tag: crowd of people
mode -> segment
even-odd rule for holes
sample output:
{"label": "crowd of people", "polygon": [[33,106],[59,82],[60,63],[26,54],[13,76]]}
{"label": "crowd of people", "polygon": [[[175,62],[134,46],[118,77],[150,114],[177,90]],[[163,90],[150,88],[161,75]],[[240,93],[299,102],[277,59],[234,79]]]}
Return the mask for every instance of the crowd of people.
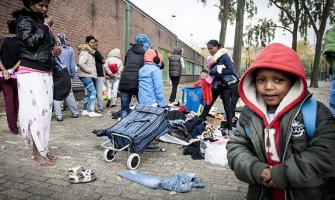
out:
{"label": "crowd of people", "polygon": [[[248,199],[309,199],[325,199],[334,197],[332,188],[334,181],[333,175],[335,162],[335,120],[329,109],[321,103],[317,103],[315,132],[312,138],[308,137],[301,110],[302,105],[312,97],[308,92],[304,68],[296,52],[282,44],[271,44],[263,50],[240,79],[233,67],[234,63],[227,49],[223,48],[217,40],[211,40],[206,44],[210,54],[206,68],[199,75],[200,79],[193,85],[202,87],[204,109],[199,117],[204,122],[217,98],[221,98],[227,121],[226,128],[230,139],[227,145],[229,166],[240,180],[249,183]],[[33,146],[32,158],[34,163],[40,166],[52,166],[55,162],[56,156],[50,154],[48,147],[52,114],[54,109],[57,122],[63,121],[61,101],[53,100],[53,87],[52,70],[58,59],[66,66],[72,79],[77,75],[84,86],[85,92],[81,116],[100,117],[106,107],[117,107],[118,91],[121,99],[120,114],[120,121],[130,112],[130,105],[133,95],[137,98],[138,103],[147,106],[167,107],[180,105],[176,100],[178,85],[185,65],[182,55],[183,49],[179,47],[174,48],[172,55],[168,57],[169,63],[169,73],[172,85],[171,95],[167,104],[164,95],[162,71],[164,64],[162,55],[154,49],[148,36],[144,34],[137,34],[134,42],[126,53],[123,64],[120,49],[114,48],[107,54],[106,59],[98,49],[98,40],[93,36],[87,36],[84,44],[78,45],[78,63],[73,48],[69,45],[68,38],[64,33],[60,33],[55,37],[51,30],[54,23],[53,17],[47,14],[50,0],[22,0],[25,7],[12,13],[15,19],[7,22],[10,35],[0,42],[0,66],[1,70],[0,85],[4,95],[9,130],[14,134],[22,133],[25,142]],[[72,90],[64,100],[69,108],[73,118],[78,118],[80,114],[73,92]],[[235,113],[236,105],[240,96],[246,105],[240,116],[235,131],[232,126],[237,120]],[[330,64],[334,65],[334,50],[332,45],[325,53]],[[104,80],[107,85],[107,102],[105,106],[102,95]],[[331,101],[331,107],[335,102]],[[331,37],[330,42],[335,40]]]}

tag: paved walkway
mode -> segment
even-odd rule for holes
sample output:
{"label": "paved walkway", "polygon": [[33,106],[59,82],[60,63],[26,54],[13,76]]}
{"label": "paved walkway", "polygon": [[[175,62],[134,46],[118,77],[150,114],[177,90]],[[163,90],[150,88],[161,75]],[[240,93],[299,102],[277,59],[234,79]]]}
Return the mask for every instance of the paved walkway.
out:
{"label": "paved walkway", "polygon": [[[205,189],[193,189],[187,193],[179,193],[175,194],[165,190],[147,188],[119,177],[117,173],[127,170],[126,163],[126,152],[120,152],[114,162],[106,163],[103,159],[104,148],[100,147],[103,141],[90,132],[94,129],[101,129],[109,127],[117,122],[107,115],[107,108],[102,117],[94,119],[82,116],[76,119],[71,118],[69,111],[65,112],[64,122],[57,122],[54,117],[51,123],[52,129],[49,144],[50,151],[58,157],[56,164],[50,167],[39,167],[31,162],[31,147],[27,149],[20,135],[16,136],[6,132],[7,126],[5,115],[0,115],[0,199],[99,199],[103,200],[112,199],[228,199],[241,199],[246,195],[247,185],[237,180],[232,172],[227,166],[213,165],[202,160],[192,160],[190,156],[184,156],[178,145],[164,143],[160,143],[161,147],[165,148],[166,152],[145,152],[141,157],[141,163],[138,169],[150,175],[165,177],[174,174],[190,172],[196,173],[205,184]],[[81,165],[94,170],[98,179],[94,182],[86,184],[69,184],[67,176],[68,168]],[[315,98],[326,103],[331,83],[320,82],[318,90],[311,88]],[[166,87],[166,99],[168,99],[170,88]]]}

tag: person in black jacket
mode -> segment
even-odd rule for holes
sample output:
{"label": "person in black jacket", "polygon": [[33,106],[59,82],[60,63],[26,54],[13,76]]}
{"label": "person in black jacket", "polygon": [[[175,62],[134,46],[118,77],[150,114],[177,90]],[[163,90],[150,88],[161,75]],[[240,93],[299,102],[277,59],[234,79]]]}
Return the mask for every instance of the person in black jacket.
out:
{"label": "person in black jacket", "polygon": [[54,56],[60,55],[62,49],[58,46],[55,46],[55,39],[50,29],[54,22],[52,17],[47,15],[50,0],[22,0],[25,8],[17,11],[13,12],[13,16],[17,19],[17,36],[21,44],[20,57],[21,61],[17,75],[19,99],[19,122],[22,134],[26,143],[30,145],[30,139],[32,136],[33,150],[33,162],[40,166],[52,166],[56,157],[50,154],[48,150],[48,143],[50,131],[50,125],[52,113],[53,95],[53,84],[52,69],[55,64]]}
{"label": "person in black jacket", "polygon": [[144,65],[144,54],[146,50],[151,49],[151,44],[150,40],[146,35],[142,34],[138,34],[135,38],[135,44],[128,50],[126,54],[124,66],[125,66],[121,76],[119,89],[121,98],[121,118],[125,117],[129,111],[129,106],[133,95],[138,97],[138,90],[139,80],[138,82],[140,68]]}
{"label": "person in black jacket", "polygon": [[[208,114],[216,99],[220,96],[222,100],[227,120],[227,131],[228,135],[232,135],[232,120],[231,99],[231,86],[224,84],[223,80],[224,76],[231,75],[235,76],[236,80],[238,78],[234,70],[233,66],[233,62],[231,58],[228,53],[228,50],[224,48],[221,48],[221,44],[216,40],[210,40],[207,44],[208,51],[211,55],[208,60],[209,76],[205,79],[212,77],[211,81],[212,89],[212,100],[211,104],[207,104],[199,117],[205,120]],[[218,70],[220,66],[221,70]]]}
{"label": "person in black jacket", "polygon": [[6,113],[8,126],[10,130],[13,134],[18,134],[18,128],[17,124],[18,114],[19,105],[18,96],[16,73],[20,63],[20,43],[15,35],[16,31],[16,20],[11,20],[7,22],[9,33],[12,34],[3,39],[0,51],[0,66],[1,70],[0,75],[0,87],[2,88],[5,102]]}

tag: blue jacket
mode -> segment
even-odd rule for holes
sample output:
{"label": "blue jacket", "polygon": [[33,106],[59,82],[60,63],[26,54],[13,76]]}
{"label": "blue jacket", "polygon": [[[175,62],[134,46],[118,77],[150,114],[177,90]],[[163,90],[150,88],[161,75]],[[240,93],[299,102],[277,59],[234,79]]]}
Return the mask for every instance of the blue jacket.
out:
{"label": "blue jacket", "polygon": [[138,95],[139,103],[143,105],[149,106],[155,103],[158,103],[159,107],[165,107],[166,105],[166,101],[165,103],[163,84],[162,75],[159,66],[153,63],[147,62],[146,61],[144,65],[139,71],[139,90]]}

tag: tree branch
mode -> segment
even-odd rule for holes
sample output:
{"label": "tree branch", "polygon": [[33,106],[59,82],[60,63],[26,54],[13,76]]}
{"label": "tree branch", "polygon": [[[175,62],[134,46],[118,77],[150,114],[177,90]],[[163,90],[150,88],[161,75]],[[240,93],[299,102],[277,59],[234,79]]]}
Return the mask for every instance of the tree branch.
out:
{"label": "tree branch", "polygon": [[295,21],[291,14],[290,14],[288,10],[281,6],[277,4],[278,3],[274,0],[270,0],[270,2],[271,2],[278,8],[284,11],[290,19],[292,23],[293,22]]}
{"label": "tree branch", "polygon": [[302,4],[305,11],[305,13],[307,13],[309,20],[310,18],[310,23],[311,23],[316,34],[318,31],[317,27],[310,12],[306,5],[306,2],[305,1],[301,1]]}
{"label": "tree branch", "polygon": [[274,26],[270,26],[268,27],[281,28],[285,30],[288,31],[293,34],[293,31],[286,27],[282,26],[276,26],[278,25]]}

